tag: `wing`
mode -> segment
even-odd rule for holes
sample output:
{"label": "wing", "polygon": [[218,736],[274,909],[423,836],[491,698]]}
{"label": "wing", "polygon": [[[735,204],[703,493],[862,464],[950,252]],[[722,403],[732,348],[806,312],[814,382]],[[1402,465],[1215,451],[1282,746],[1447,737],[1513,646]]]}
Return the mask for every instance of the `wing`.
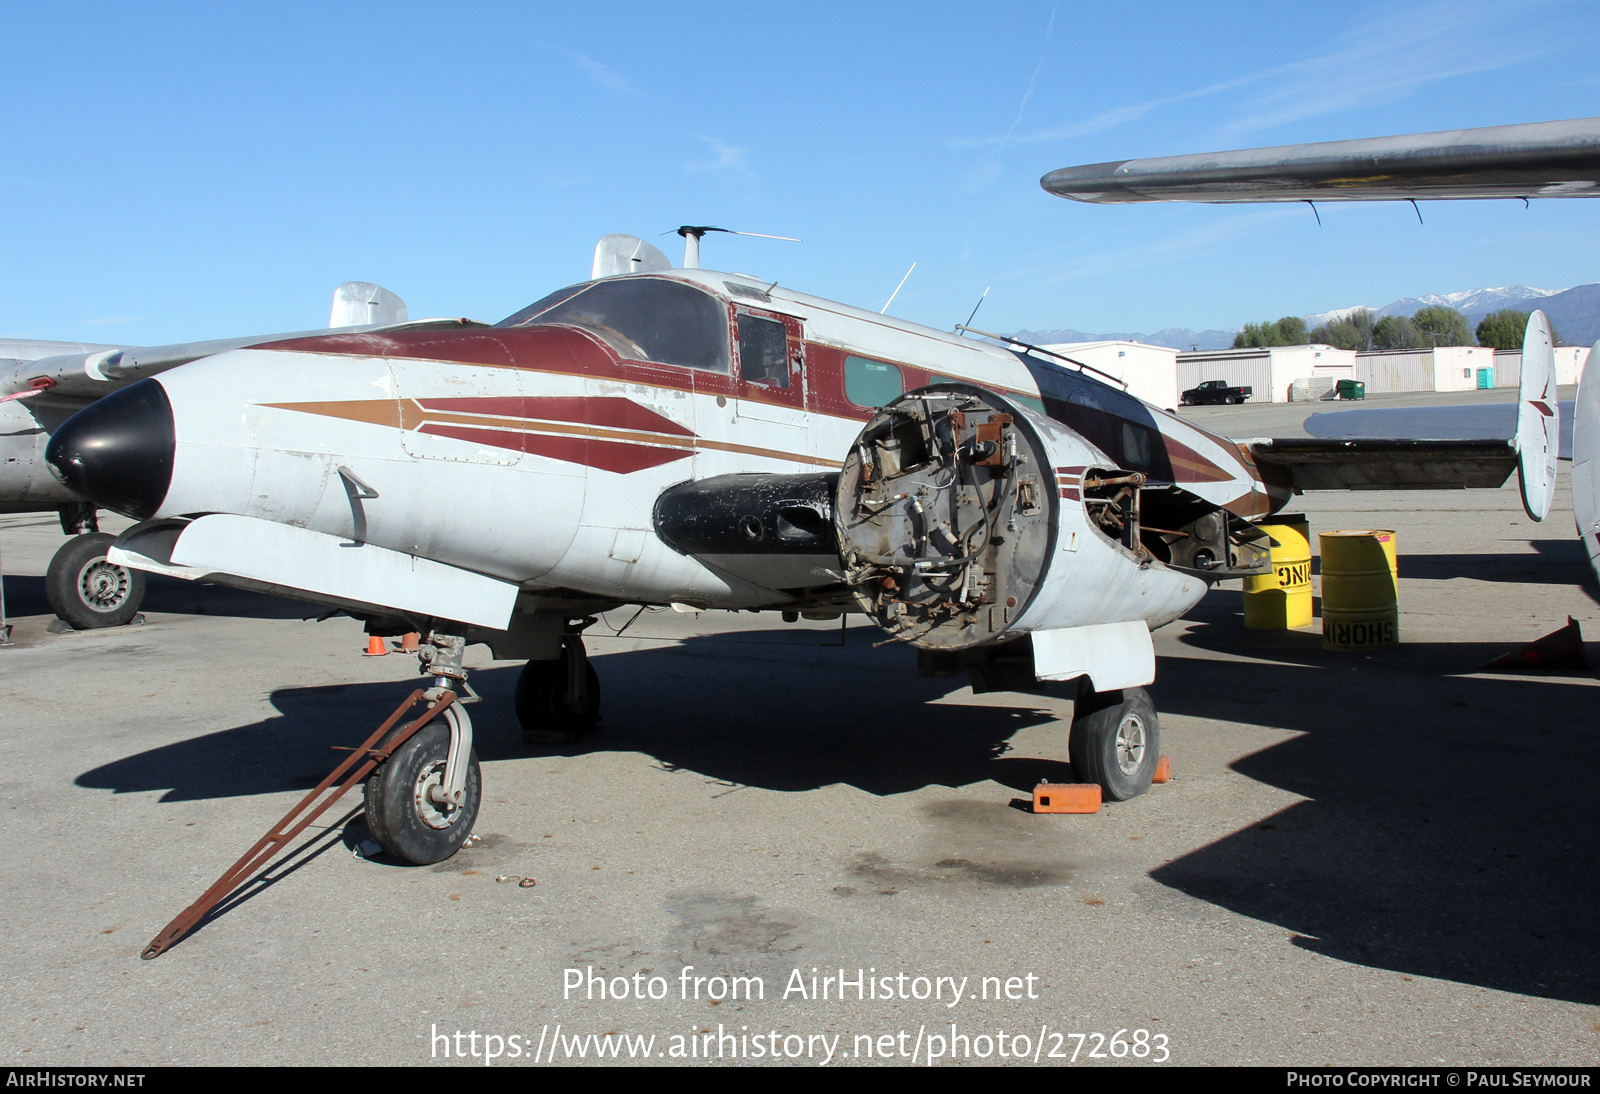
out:
{"label": "wing", "polygon": [[1241,442],[1251,453],[1265,482],[1281,490],[1500,487],[1516,469],[1526,513],[1536,522],[1548,515],[1554,493],[1556,461],[1561,444],[1561,414],[1555,394],[1554,360],[1548,323],[1542,312],[1534,311],[1525,331],[1518,403],[1485,406],[1353,411],[1312,416],[1305,424],[1311,438],[1265,439]]}
{"label": "wing", "polygon": [[1600,118],[1580,119],[1099,163],[1060,169],[1044,176],[1040,184],[1050,193],[1080,201],[1106,204],[1167,201],[1256,202],[1469,198],[1600,197]]}

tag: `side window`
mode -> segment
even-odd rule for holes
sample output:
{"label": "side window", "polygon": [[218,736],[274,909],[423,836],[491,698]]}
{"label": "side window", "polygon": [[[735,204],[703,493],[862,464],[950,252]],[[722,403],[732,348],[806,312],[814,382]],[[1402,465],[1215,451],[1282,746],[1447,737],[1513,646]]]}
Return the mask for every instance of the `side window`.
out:
{"label": "side window", "polygon": [[790,385],[790,375],[785,327],[781,322],[742,313],[737,317],[741,374],[746,381],[773,388],[788,389]]}
{"label": "side window", "polygon": [[854,356],[846,356],[844,369],[846,398],[855,405],[867,408],[876,408],[884,406],[905,391],[903,374],[895,365]]}

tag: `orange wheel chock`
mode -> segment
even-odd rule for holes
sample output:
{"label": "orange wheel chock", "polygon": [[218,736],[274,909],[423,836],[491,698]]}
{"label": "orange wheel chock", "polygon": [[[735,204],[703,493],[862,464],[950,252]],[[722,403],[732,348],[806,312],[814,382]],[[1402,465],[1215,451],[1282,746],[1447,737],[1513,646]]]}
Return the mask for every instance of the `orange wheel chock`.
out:
{"label": "orange wheel chock", "polygon": [[1172,764],[1169,756],[1161,755],[1158,759],[1155,771],[1152,780],[1153,784],[1163,784],[1169,782],[1172,778]]}
{"label": "orange wheel chock", "polygon": [[1033,795],[1033,812],[1049,814],[1056,813],[1087,814],[1098,813],[1102,803],[1101,787],[1097,784],[1058,784],[1042,782],[1035,787]]}

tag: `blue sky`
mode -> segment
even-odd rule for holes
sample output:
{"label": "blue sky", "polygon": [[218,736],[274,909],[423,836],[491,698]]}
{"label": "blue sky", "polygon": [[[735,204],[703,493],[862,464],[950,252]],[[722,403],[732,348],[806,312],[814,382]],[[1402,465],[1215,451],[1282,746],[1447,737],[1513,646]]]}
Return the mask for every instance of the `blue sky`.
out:
{"label": "blue sky", "polygon": [[586,278],[594,240],[608,231],[641,234],[681,259],[673,226],[695,222],[803,238],[801,244],[713,236],[704,264],[753,273],[807,292],[877,309],[916,261],[892,313],[948,330],[993,286],[975,324],[988,329],[1067,327],[1095,331],[1217,327],[1410,295],[1516,283],[1555,289],[1600,280],[1600,201],[1424,203],[1422,226],[1408,204],[1323,205],[1321,228],[1304,206],[1087,206],[1046,195],[1037,180],[1050,169],[1100,160],[1600,115],[1600,6],[1584,0],[1350,5],[1275,3],[1101,5],[1083,3],[533,4],[32,5],[0,0],[7,91],[0,103],[0,335],[145,344],[321,325],[338,281],[375,280],[406,298],[413,314],[499,319],[557,286]]}

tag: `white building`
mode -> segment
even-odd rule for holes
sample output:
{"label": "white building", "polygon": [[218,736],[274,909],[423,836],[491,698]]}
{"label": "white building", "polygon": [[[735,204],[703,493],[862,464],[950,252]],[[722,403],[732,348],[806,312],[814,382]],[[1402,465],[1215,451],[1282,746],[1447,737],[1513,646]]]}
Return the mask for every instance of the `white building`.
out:
{"label": "white building", "polygon": [[1172,348],[1122,340],[1107,340],[1090,342],[1058,344],[1040,347],[1078,361],[1116,377],[1126,383],[1130,392],[1146,402],[1168,410],[1177,407],[1180,389],[1177,382],[1178,351]]}
{"label": "white building", "polygon": [[[1367,393],[1422,391],[1455,391],[1472,390],[1482,386],[1504,386],[1502,356],[1485,347],[1438,347],[1357,353],[1356,378],[1366,384]],[[1517,383],[1514,369],[1510,385]]]}
{"label": "white building", "polygon": [[1290,388],[1296,380],[1328,380],[1330,385],[1340,379],[1356,379],[1356,353],[1325,345],[1310,345],[1179,353],[1177,357],[1177,378],[1179,392],[1193,388],[1208,380],[1222,380],[1229,386],[1249,386],[1252,390],[1252,402],[1290,402]]}

